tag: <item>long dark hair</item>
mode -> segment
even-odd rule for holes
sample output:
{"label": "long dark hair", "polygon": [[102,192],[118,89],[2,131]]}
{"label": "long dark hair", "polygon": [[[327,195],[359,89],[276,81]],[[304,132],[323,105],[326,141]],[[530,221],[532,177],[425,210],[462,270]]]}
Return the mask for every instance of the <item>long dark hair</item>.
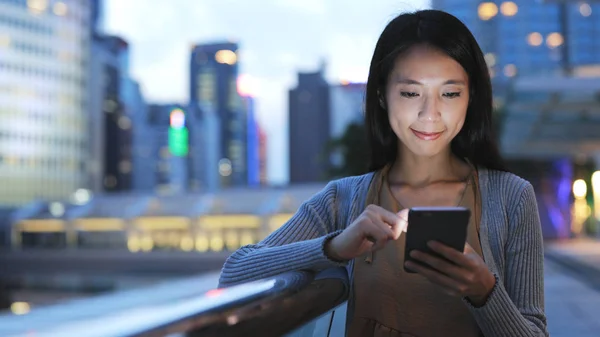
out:
{"label": "long dark hair", "polygon": [[366,88],[365,107],[366,130],[371,154],[369,170],[374,171],[394,162],[398,153],[398,140],[389,123],[387,111],[380,105],[380,98],[384,100],[388,80],[398,56],[413,46],[421,44],[425,44],[435,47],[455,60],[463,67],[469,78],[470,88],[470,99],[463,128],[451,142],[452,152],[460,158],[467,158],[473,165],[507,172],[493,135],[492,120],[493,101],[491,83],[486,63],[482,52],[474,37],[466,26],[457,18],[445,12],[436,10],[424,10],[399,15],[388,24],[378,39],[372,59]]}

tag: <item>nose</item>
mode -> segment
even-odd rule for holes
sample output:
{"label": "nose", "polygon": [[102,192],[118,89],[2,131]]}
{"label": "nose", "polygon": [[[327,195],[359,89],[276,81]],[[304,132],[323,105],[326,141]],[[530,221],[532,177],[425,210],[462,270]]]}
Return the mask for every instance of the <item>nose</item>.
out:
{"label": "nose", "polygon": [[437,97],[433,96],[429,96],[423,101],[423,105],[418,117],[421,120],[429,122],[433,122],[437,121],[441,118],[441,114],[439,110],[439,104]]}

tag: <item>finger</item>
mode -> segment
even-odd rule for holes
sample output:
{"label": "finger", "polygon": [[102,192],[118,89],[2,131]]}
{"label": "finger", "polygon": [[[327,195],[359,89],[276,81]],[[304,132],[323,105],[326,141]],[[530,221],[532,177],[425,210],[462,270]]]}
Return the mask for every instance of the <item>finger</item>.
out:
{"label": "finger", "polygon": [[471,245],[467,242],[466,244],[465,242],[464,253],[467,254],[476,253],[476,252]]}
{"label": "finger", "polygon": [[[366,223],[364,227],[365,233],[364,233],[366,238],[374,244],[371,248],[371,251],[375,251],[380,249],[384,247],[387,242],[390,238],[390,233],[385,230],[385,226],[377,225],[371,221]],[[387,229],[389,232],[389,227]]]}
{"label": "finger", "polygon": [[464,280],[465,269],[464,269],[449,261],[421,251],[413,250],[410,254],[411,257],[421,262],[426,264],[432,268],[454,279],[460,280]]}
{"label": "finger", "polygon": [[372,223],[374,224],[382,230],[388,237],[388,238],[393,240],[396,239],[395,234],[393,227],[392,227],[381,219],[379,218],[373,218],[375,219],[371,219]]}
{"label": "finger", "polygon": [[453,248],[436,241],[431,241],[426,244],[435,252],[439,254],[450,261],[460,266],[470,266],[470,260],[465,256],[463,252],[458,251]]}
{"label": "finger", "polygon": [[373,206],[375,207],[371,207],[372,215],[375,219],[379,219],[382,222],[387,226],[391,228],[391,231],[393,239],[397,239],[401,234],[405,226],[398,215],[378,206]]}
{"label": "finger", "polygon": [[408,217],[409,209],[404,209],[397,213],[397,214],[400,219],[399,224],[400,233],[401,232],[405,232],[407,231],[408,223]]}
{"label": "finger", "polygon": [[429,281],[455,294],[462,294],[462,287],[460,283],[445,275],[435,270],[410,261],[408,261],[404,264],[410,269],[425,277]]}

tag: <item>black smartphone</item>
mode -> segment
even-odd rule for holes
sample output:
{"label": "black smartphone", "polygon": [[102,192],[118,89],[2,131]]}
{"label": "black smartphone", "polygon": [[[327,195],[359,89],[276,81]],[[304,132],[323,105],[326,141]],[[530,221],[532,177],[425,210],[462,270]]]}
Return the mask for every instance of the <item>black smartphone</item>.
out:
{"label": "black smartphone", "polygon": [[[467,231],[471,213],[468,208],[460,207],[416,207],[409,210],[405,247],[405,261],[422,264],[410,256],[410,252],[414,249],[439,256],[426,245],[430,241],[437,241],[453,248],[461,252],[464,250],[467,235]],[[404,267],[405,272],[415,273],[415,272]]]}

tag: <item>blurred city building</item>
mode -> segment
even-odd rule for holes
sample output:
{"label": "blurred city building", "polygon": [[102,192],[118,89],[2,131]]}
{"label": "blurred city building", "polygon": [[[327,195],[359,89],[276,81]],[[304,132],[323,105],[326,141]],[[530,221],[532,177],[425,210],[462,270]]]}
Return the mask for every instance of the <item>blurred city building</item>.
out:
{"label": "blurred city building", "polygon": [[[132,116],[143,102],[137,86],[128,85],[130,81],[127,77],[128,61],[129,55],[127,42],[120,37],[103,35],[95,33],[92,40],[92,55],[90,59],[90,118],[89,131],[91,148],[89,165],[91,186],[94,193],[127,191],[132,189],[133,146],[132,125]],[[126,102],[125,93],[129,94],[129,102]]]}
{"label": "blurred city building", "polygon": [[267,151],[267,136],[263,128],[259,125],[257,125],[258,141],[259,170],[259,181],[261,185],[268,185],[268,169],[267,164],[268,160]]}
{"label": "blurred city building", "polygon": [[[360,124],[364,123],[364,102],[366,85],[363,83],[351,83],[343,80],[342,83],[330,85],[330,138],[334,139],[338,139],[344,135],[349,125],[354,124]],[[338,151],[333,151],[330,155],[329,159],[331,164],[335,166],[339,166],[344,165],[344,160],[342,154]]]}
{"label": "blurred city building", "polygon": [[150,128],[150,137],[145,141],[150,148],[152,160],[155,166],[153,171],[154,175],[153,184],[157,192],[164,193],[182,193],[190,189],[190,185],[194,177],[194,172],[190,160],[190,122],[187,118],[191,115],[184,107],[178,104],[165,104],[159,105],[153,104],[148,107],[148,113]]}
{"label": "blurred city building", "polygon": [[0,205],[21,205],[38,198],[67,200],[79,189],[89,186],[87,164],[90,158],[88,121],[89,109],[88,87],[89,83],[88,66],[90,61],[91,25],[90,1],[0,1],[0,98],[0,182],[2,186],[0,193]]}
{"label": "blurred city building", "polygon": [[248,186],[257,186],[261,184],[260,179],[260,132],[258,123],[255,117],[255,113],[254,108],[255,104],[255,100],[251,95],[242,95],[242,99],[243,107],[246,111],[247,119],[247,129],[246,133],[247,137],[246,144],[247,155],[246,153],[247,163],[247,180]]}
{"label": "blurred city building", "polygon": [[[14,248],[106,248],[128,250],[134,252],[145,252],[159,250],[198,251],[202,252],[211,251],[235,250],[243,245],[255,243],[285,223],[303,202],[323,188],[323,183],[298,185],[293,187],[228,188],[212,193],[184,193],[164,195],[105,194],[96,196],[84,205],[35,202],[17,210],[5,211],[9,236],[0,246],[8,245]],[[179,179],[172,173],[170,179]]]}
{"label": "blurred city building", "polygon": [[600,76],[600,3],[592,1],[547,0],[543,1],[512,1],[432,0],[432,7],[450,12],[458,17],[470,28],[486,54],[486,60],[489,66],[497,95],[502,98],[511,79],[516,76],[572,74],[580,76]]}
{"label": "blurred city building", "polygon": [[204,44],[195,45],[191,53],[190,66],[190,104],[201,111],[201,114],[210,114],[215,113],[219,120],[220,130],[220,144],[219,148],[220,154],[218,165],[214,166],[210,162],[206,170],[217,170],[220,176],[221,186],[240,186],[248,184],[247,161],[247,121],[246,110],[238,92],[238,47],[236,43],[226,42],[222,43]]}
{"label": "blurred city building", "polygon": [[330,138],[330,88],[324,77],[325,72],[324,65],[322,68],[315,72],[298,73],[298,79],[297,86],[289,91],[289,180],[290,184],[320,181],[325,180],[329,161],[325,154],[324,150]]}

